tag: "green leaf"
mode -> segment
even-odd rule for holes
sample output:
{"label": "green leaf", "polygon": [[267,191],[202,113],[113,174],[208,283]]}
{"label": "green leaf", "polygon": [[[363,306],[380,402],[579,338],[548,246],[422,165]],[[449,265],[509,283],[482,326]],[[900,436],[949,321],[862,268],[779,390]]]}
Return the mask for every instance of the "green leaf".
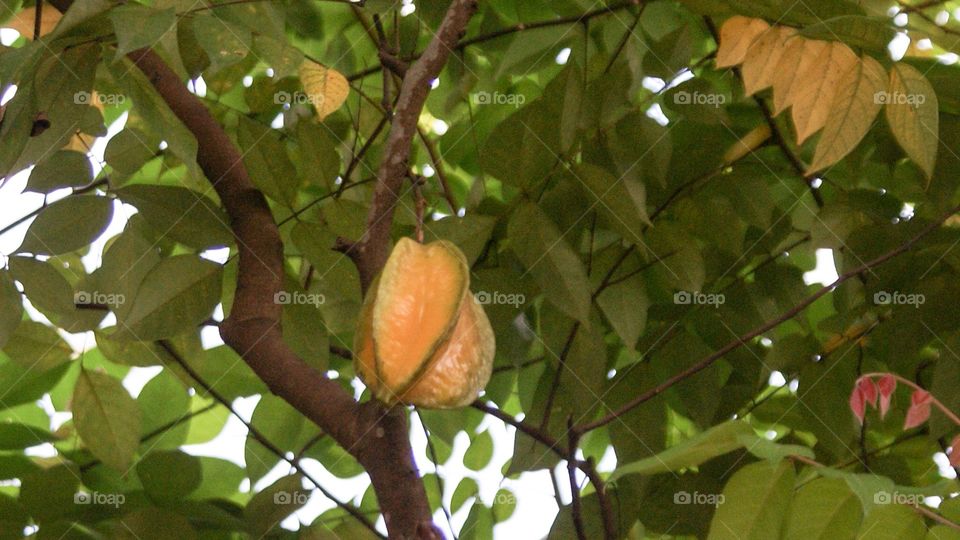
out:
{"label": "green leaf", "polygon": [[297,125],[297,134],[299,154],[300,177],[305,185],[311,184],[326,188],[332,191],[336,188],[333,183],[339,173],[341,166],[341,160],[327,127],[323,125],[301,120]]}
{"label": "green leaf", "polygon": [[3,350],[12,360],[28,370],[35,370],[39,372],[44,372],[68,362],[73,351],[54,329],[43,324],[32,321],[23,321],[7,342]]}
{"label": "green leaf", "polygon": [[199,459],[179,451],[169,451],[165,452],[151,452],[136,465],[137,474],[148,496],[157,503],[165,506],[177,503],[195,490],[201,484],[202,476],[202,469]]}
{"label": "green leaf", "polygon": [[90,309],[78,309],[75,304],[80,303],[89,295],[99,295],[103,291],[89,290],[82,280],[78,284],[79,290],[75,291],[54,265],[54,261],[41,261],[27,257],[11,257],[9,261],[11,270],[14,276],[22,285],[26,296],[34,306],[56,325],[68,332],[79,332],[94,329],[106,315],[106,311]]}
{"label": "green leaf", "polygon": [[[284,400],[271,394],[264,394],[253,413],[251,423],[266,439],[283,451],[295,452],[300,450],[296,445],[305,426],[305,418]],[[244,453],[247,473],[252,483],[256,483],[271,470],[281,458],[270,449],[264,446],[252,435],[247,436]]]}
{"label": "green leaf", "polygon": [[194,27],[200,29],[196,34],[197,40],[209,58],[211,63],[209,71],[216,72],[243,60],[251,50],[251,37],[250,32],[213,14],[213,15],[202,14],[194,16]]}
{"label": "green leaf", "polygon": [[60,255],[87,246],[100,236],[109,224],[113,215],[113,202],[105,197],[89,195],[72,195],[53,203],[41,211],[28,229],[23,242],[17,251],[43,255]]}
{"label": "green leaf", "polygon": [[185,387],[170,370],[164,370],[152,379],[145,385],[136,399],[141,412],[141,439],[152,436],[144,442],[145,451],[172,449],[177,448],[184,444],[191,421],[187,416],[190,411],[190,398]]}
{"label": "green leaf", "polygon": [[862,518],[862,508],[856,496],[842,480],[822,478],[811,481],[798,490],[791,504],[790,513],[786,522],[784,540],[845,540],[855,538]]}
{"label": "green leaf", "polygon": [[505,488],[501,488],[495,496],[492,510],[495,522],[500,523],[506,521],[514,514],[517,503],[516,497],[513,492]]}
{"label": "green leaf", "polygon": [[310,493],[302,488],[302,478],[298,475],[292,475],[281,478],[254,496],[247,505],[244,515],[249,531],[255,538],[261,538],[289,515],[305,505]]}
{"label": "green leaf", "polygon": [[938,147],[939,127],[939,107],[936,92],[921,72],[906,64],[896,63],[891,69],[888,89],[886,96],[886,118],[897,141],[907,154],[924,172],[928,179],[932,176]]}
{"label": "green leaf", "polygon": [[511,248],[539,285],[547,299],[563,312],[573,318],[589,324],[589,315],[591,302],[589,281],[584,267],[578,256],[565,240],[556,226],[535,204],[527,202],[521,204],[515,211],[509,223],[508,232]]}
{"label": "green leaf", "polygon": [[37,523],[49,523],[74,512],[74,496],[80,481],[79,473],[72,464],[61,464],[24,475],[21,483],[19,501]]}
{"label": "green leaf", "polygon": [[741,441],[748,452],[759,458],[774,461],[779,461],[790,456],[801,456],[813,459],[815,457],[813,451],[808,447],[800,445],[784,444],[779,444],[761,437],[752,434],[742,436]]}
{"label": "green leaf", "polygon": [[622,340],[625,345],[631,349],[635,347],[646,326],[647,312],[650,302],[647,296],[645,281],[641,275],[637,274],[623,281],[607,287],[596,299],[598,305],[603,313]]}
{"label": "green leaf", "polygon": [[479,471],[488,465],[493,455],[493,440],[488,431],[483,431],[474,438],[465,453],[463,459],[463,464],[468,468],[474,471]]}
{"label": "green leaf", "polygon": [[55,436],[47,430],[41,428],[20,423],[2,422],[0,425],[0,450],[20,450],[57,440]]}
{"label": "green leaf", "polygon": [[3,493],[0,497],[0,539],[5,540],[18,540],[22,538],[22,531],[26,528],[29,523],[29,516],[26,512],[21,504],[14,498]]}
{"label": "green leaf", "polygon": [[189,189],[177,186],[145,185],[131,185],[118,190],[114,193],[124,202],[133,205],[151,226],[163,235],[194,248],[203,250],[214,247],[230,245],[234,238],[228,225],[229,219],[224,211],[205,195]]}
{"label": "green leaf", "polygon": [[611,481],[629,474],[649,475],[678,470],[699,465],[718,456],[743,448],[745,437],[756,437],[752,427],[741,421],[729,421],[711,428],[672,447],[652,457],[619,466],[611,476]]}
{"label": "green leaf", "polygon": [[170,152],[185,165],[191,178],[202,180],[203,176],[196,162],[197,150],[197,142],[195,137],[181,122],[158,93],[142,71],[131,64],[128,58],[121,62],[116,62],[108,66],[116,82],[123,86],[134,105],[134,109],[143,120],[139,127],[150,130],[153,136],[147,140],[166,141]]}
{"label": "green leaf", "polygon": [[866,49],[878,52],[885,52],[888,45],[896,35],[896,31],[893,27],[889,17],[868,17],[857,15],[845,15],[824,20],[801,29],[800,35],[810,39],[834,41],[840,41],[854,48]]}
{"label": "green leaf", "polygon": [[[116,303],[110,307],[119,319],[124,320],[133,305],[138,290],[146,275],[162,261],[156,243],[143,237],[137,229],[128,225],[124,232],[114,238],[104,253],[98,274],[105,294],[112,296]],[[124,360],[123,364],[130,364]]]}
{"label": "green leaf", "polygon": [[[534,187],[546,177],[553,166],[557,163],[560,143],[559,137],[560,125],[559,113],[551,108],[551,104],[539,98],[495,126],[479,153],[481,169],[507,184],[525,190]],[[523,93],[509,94],[484,92],[477,95],[491,101],[494,96],[506,96],[507,99],[526,100]]]}
{"label": "green leaf", "polygon": [[609,227],[619,232],[624,239],[631,243],[642,243],[643,226],[651,224],[646,211],[646,193],[645,186],[635,178],[625,176],[617,178],[602,168],[590,165],[581,165],[572,170],[573,180],[582,186],[593,210],[597,211],[605,218],[604,223]]}
{"label": "green leaf", "polygon": [[254,183],[269,197],[288,206],[292,207],[299,189],[298,175],[287,154],[286,147],[279,132],[261,124],[242,118],[238,127],[238,139],[244,153],[243,160]]}
{"label": "green leaf", "polygon": [[4,347],[10,337],[15,331],[22,320],[23,308],[21,296],[14,283],[9,271],[5,270],[0,270],[0,348]]}
{"label": "green leaf", "polygon": [[839,80],[836,93],[831,104],[831,112],[818,142],[813,160],[807,173],[822,170],[841,160],[854,149],[868,132],[882,106],[882,102],[876,98],[886,90],[886,75],[881,64],[869,56],[864,55]]}
{"label": "green leaf", "polygon": [[88,157],[83,153],[71,150],[60,150],[38,162],[29,177],[25,191],[31,191],[41,193],[49,193],[58,189],[68,187],[82,187],[91,183],[93,179],[93,172],[91,163]]}
{"label": "green leaf", "polygon": [[112,22],[117,39],[117,57],[121,56],[136,49],[153,46],[167,33],[174,29],[176,22],[176,16],[173,8],[163,9],[155,9],[140,5],[133,4],[129,5],[122,5],[110,10],[109,15]]}
{"label": "green leaf", "polygon": [[77,432],[90,451],[108,466],[122,473],[127,472],[139,444],[140,430],[140,412],[137,404],[118,380],[101,373],[82,370],[74,391],[72,407],[74,422]]}
{"label": "green leaf", "polygon": [[493,217],[476,214],[469,214],[464,217],[447,217],[438,221],[424,224],[425,241],[432,241],[438,239],[444,239],[453,243],[462,250],[467,259],[468,265],[472,266],[482,253],[493,232],[496,222]]}
{"label": "green leaf", "polygon": [[465,476],[459,483],[452,496],[451,501],[450,511],[454,513],[458,512],[465,502],[472,497],[476,497],[479,493],[479,489],[475,480]]}
{"label": "green leaf", "polygon": [[197,327],[208,316],[219,301],[221,290],[221,269],[219,265],[193,255],[179,255],[160,261],[143,279],[129,312],[120,322],[118,336],[143,341],[157,340],[173,336]]}
{"label": "green leaf", "polygon": [[737,471],[724,487],[722,501],[714,515],[710,527],[709,540],[721,540],[725,539],[740,540],[764,540],[770,537],[771,531],[780,531],[792,499],[795,477],[795,473],[792,463],[788,461],[777,463],[763,462],[747,465]]}
{"label": "green leaf", "polygon": [[462,528],[459,538],[462,540],[493,540],[493,527],[495,523],[494,517],[491,509],[483,505],[480,501],[476,501],[471,509]]}
{"label": "green leaf", "polygon": [[104,152],[104,159],[114,170],[126,175],[131,175],[139,170],[149,161],[155,157],[158,151],[158,142],[152,137],[133,127],[127,127],[110,138]]}
{"label": "green leaf", "polygon": [[926,537],[927,531],[923,519],[909,506],[891,504],[875,507],[867,516],[860,528],[857,538],[863,540],[922,540]]}

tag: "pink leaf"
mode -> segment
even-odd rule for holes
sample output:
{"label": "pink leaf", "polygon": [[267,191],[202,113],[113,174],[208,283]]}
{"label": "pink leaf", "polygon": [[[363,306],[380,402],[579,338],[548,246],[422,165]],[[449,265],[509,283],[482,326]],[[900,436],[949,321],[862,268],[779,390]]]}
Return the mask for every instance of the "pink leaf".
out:
{"label": "pink leaf", "polygon": [[951,443],[951,450],[949,456],[949,462],[950,466],[955,467],[960,466],[960,435],[957,435]]}
{"label": "pink leaf", "polygon": [[921,425],[929,419],[931,411],[932,396],[927,392],[919,389],[914,391],[911,397],[911,404],[906,415],[904,426],[904,431]]}
{"label": "pink leaf", "polygon": [[859,385],[856,385],[853,390],[850,396],[849,401],[850,408],[860,424],[863,424],[865,415],[866,401],[862,390]]}
{"label": "pink leaf", "polygon": [[857,384],[863,393],[865,402],[871,406],[876,407],[878,398],[878,385],[870,378],[861,378]]}
{"label": "pink leaf", "polygon": [[884,418],[888,412],[892,397],[897,385],[896,379],[891,374],[886,374],[880,378],[877,385],[880,393],[879,403],[879,407],[881,418]]}

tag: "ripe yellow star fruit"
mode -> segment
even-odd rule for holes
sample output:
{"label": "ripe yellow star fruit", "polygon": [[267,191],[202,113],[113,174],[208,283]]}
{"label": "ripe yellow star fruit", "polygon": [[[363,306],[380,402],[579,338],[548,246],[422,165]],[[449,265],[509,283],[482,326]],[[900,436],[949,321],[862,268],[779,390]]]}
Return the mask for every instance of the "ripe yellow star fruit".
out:
{"label": "ripe yellow star fruit", "polygon": [[495,338],[485,312],[469,289],[470,275],[465,256],[454,244],[443,240],[424,244],[403,237],[393,249],[383,270],[371,286],[364,301],[354,343],[354,364],[357,373],[376,398],[388,404],[400,403],[428,408],[453,408],[465,406],[472,402],[490,379],[495,350]]}

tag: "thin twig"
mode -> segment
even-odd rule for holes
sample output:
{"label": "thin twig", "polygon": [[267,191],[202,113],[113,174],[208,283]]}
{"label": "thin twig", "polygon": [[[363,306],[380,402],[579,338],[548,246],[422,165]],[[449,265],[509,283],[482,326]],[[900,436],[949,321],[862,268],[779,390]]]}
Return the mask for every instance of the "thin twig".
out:
{"label": "thin twig", "polygon": [[299,462],[288,457],[286,453],[269,440],[255,427],[238,413],[229,399],[204,380],[170,343],[165,340],[161,340],[156,343],[166,351],[183,370],[209,395],[222,405],[246,427],[250,435],[262,445],[279,458],[285,461],[312,484],[327,498],[349,514],[380,538],[387,538],[378,531],[370,520],[356,508],[338,499],[318,482],[314,477],[304,470]]}

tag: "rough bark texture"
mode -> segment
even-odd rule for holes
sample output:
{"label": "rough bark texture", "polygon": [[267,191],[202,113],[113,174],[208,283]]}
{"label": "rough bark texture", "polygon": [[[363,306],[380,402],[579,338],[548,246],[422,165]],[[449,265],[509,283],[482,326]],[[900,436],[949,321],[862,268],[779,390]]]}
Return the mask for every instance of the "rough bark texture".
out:
{"label": "rough bark texture", "polygon": [[[405,410],[387,408],[376,400],[360,404],[337,383],[311,368],[284,343],[280,326],[282,306],[274,301],[274,295],[281,290],[284,268],[283,247],[279,232],[264,195],[252,184],[237,148],[209,111],[159,55],[147,48],[128,53],[128,57],[147,77],[160,96],[198,140],[198,163],[218,194],[230,218],[239,251],[238,282],[231,313],[219,328],[225,343],[236,350],[268,387],[324,430],[357,459],[370,476],[391,538],[443,538],[433,522],[424,488],[413,459]],[[401,90],[398,107],[370,213],[369,229],[354,257],[365,287],[384,265],[389,248],[389,231],[417,122],[433,78],[440,72],[476,7],[476,0],[454,0],[437,34],[426,49],[422,59],[411,66]],[[66,12],[73,0],[53,0],[49,3]]]}

